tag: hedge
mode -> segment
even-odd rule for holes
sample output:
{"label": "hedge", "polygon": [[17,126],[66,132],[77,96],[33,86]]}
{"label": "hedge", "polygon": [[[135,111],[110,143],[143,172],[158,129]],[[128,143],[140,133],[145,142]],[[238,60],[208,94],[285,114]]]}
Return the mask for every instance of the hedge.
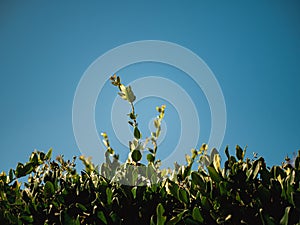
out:
{"label": "hedge", "polygon": [[[78,173],[76,169],[76,157],[71,160],[65,160],[62,155],[52,159],[52,148],[46,153],[39,151],[32,152],[27,163],[18,163],[15,169],[10,169],[8,173],[2,172],[0,176],[0,218],[1,224],[76,224],[126,224],[130,225],[147,224],[155,225],[190,224],[205,224],[209,225],[220,224],[256,224],[271,225],[280,224],[285,225],[300,224],[300,151],[292,164],[289,159],[280,166],[267,167],[264,158],[255,156],[251,159],[245,157],[246,150],[236,145],[235,156],[230,154],[227,146],[225,150],[226,160],[222,167],[220,154],[214,149],[208,155],[208,147],[205,143],[198,149],[191,149],[191,155],[186,155],[186,165],[175,164],[174,169],[161,169],[161,163],[156,155],[158,146],[156,142],[161,130],[161,122],[164,118],[165,106],[157,107],[158,116],[154,123],[156,129],[146,141],[142,141],[142,134],[138,128],[137,117],[133,104],[135,97],[130,86],[126,87],[121,82],[120,78],[114,75],[110,78],[113,85],[117,86],[120,91],[119,95],[130,103],[132,108],[129,114],[129,123],[132,127],[134,136],[129,145],[129,153],[127,161],[123,163],[119,162],[119,157],[111,146],[107,134],[102,132],[103,141],[106,147],[105,156],[106,161],[101,165],[95,166],[90,159],[83,156],[79,157],[85,168]],[[147,163],[143,164],[141,160],[146,154]]]}

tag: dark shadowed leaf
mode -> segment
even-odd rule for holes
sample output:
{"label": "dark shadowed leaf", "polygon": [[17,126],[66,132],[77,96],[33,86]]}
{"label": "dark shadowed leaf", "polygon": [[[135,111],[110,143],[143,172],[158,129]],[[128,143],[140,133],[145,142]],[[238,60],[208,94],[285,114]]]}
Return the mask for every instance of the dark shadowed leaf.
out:
{"label": "dark shadowed leaf", "polygon": [[131,155],[133,161],[136,162],[140,161],[142,157],[142,155],[140,151],[141,150],[134,150]]}
{"label": "dark shadowed leaf", "polygon": [[48,198],[49,197],[51,197],[54,193],[55,192],[54,185],[53,186],[52,182],[48,181],[45,183],[44,190],[44,196]]}
{"label": "dark shadowed leaf", "polygon": [[108,224],[107,221],[107,220],[103,212],[104,211],[99,211],[97,212],[97,216],[104,224]]}
{"label": "dark shadowed leaf", "polygon": [[147,159],[149,163],[154,162],[155,158],[153,155],[154,154],[147,154]]}
{"label": "dark shadowed leaf", "polygon": [[228,159],[230,158],[230,156],[228,146],[226,146],[225,153]]}
{"label": "dark shadowed leaf", "polygon": [[134,131],[134,136],[136,139],[140,139],[141,138],[141,134],[137,126],[136,128],[135,126]]}
{"label": "dark shadowed leaf", "polygon": [[238,159],[239,160],[243,160],[244,156],[244,152],[242,148],[238,145],[236,145],[236,155]]}

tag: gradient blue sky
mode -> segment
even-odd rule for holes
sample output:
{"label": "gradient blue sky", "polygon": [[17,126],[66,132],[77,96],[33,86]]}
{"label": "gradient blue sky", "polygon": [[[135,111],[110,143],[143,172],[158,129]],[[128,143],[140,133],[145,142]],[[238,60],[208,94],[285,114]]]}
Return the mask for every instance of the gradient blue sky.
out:
{"label": "gradient blue sky", "polygon": [[[112,48],[129,42],[143,40],[162,40],[176,43],[191,50],[202,58],[214,73],[223,91],[227,108],[227,127],[221,153],[227,144],[233,153],[236,144],[243,146],[248,145],[248,157],[255,151],[265,157],[269,165],[281,163],[285,156],[300,149],[300,117],[300,69],[299,65],[300,53],[300,1],[295,1],[189,1],[67,1],[17,1],[1,0],[0,5],[0,165],[0,170],[6,170],[17,165],[18,161],[25,162],[34,149],[47,151],[52,146],[55,155],[64,154],[66,158],[81,154],[76,144],[72,128],[72,106],[74,94],[79,81],[87,67],[97,58]],[[196,89],[192,81],[182,75],[173,76],[174,81],[180,83],[182,87],[189,91],[202,113],[200,118],[202,135],[199,144],[204,142],[209,133],[209,110],[201,91]],[[154,73],[167,74],[172,72],[172,68],[166,68],[161,65],[146,65],[124,68],[119,75],[127,73],[133,74],[124,78],[124,82],[129,82],[145,74]],[[97,103],[97,124],[109,130],[110,111],[104,108],[101,99],[115,99],[115,90],[107,83]],[[177,130],[176,113],[172,114],[172,106],[170,110],[168,129],[174,121],[173,130]],[[150,107],[154,115],[154,103],[140,102],[140,111],[147,110],[144,106]],[[166,142],[178,138],[175,133]],[[156,100],[158,104],[162,103],[160,98]]]}

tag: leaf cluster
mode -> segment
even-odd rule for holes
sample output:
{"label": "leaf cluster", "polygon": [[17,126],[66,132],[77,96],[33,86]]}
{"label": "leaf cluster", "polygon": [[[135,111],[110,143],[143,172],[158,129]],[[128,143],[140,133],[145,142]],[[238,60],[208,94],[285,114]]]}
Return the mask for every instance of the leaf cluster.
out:
{"label": "leaf cluster", "polygon": [[[165,177],[159,182],[137,186],[125,185],[111,181],[101,174],[101,170],[94,166],[90,160],[84,157],[80,157],[86,168],[78,174],[75,168],[75,161],[65,161],[61,155],[54,160],[50,160],[51,150],[47,154],[37,151],[33,152],[28,162],[23,166],[19,164],[7,174],[2,172],[0,176],[0,218],[1,224],[149,224],[154,225],[167,224],[263,224],[267,225],[280,224],[299,224],[300,218],[300,151],[298,154],[295,165],[287,164],[270,168],[266,167],[265,160],[261,157],[257,159],[244,159],[244,151],[237,145],[236,150],[236,156],[232,156],[226,147],[227,159],[222,167],[217,153],[212,157],[199,149],[193,151],[186,165],[178,166],[173,170],[171,176]],[[198,164],[201,156],[213,158],[205,168],[201,166],[196,170],[191,169],[192,159]],[[17,180],[21,178],[27,178],[23,185]],[[130,170],[134,175],[134,170]]]}

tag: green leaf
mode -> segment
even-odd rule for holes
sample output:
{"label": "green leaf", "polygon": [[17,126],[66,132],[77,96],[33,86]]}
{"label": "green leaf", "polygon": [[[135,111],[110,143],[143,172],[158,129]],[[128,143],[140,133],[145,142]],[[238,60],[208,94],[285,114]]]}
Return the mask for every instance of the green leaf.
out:
{"label": "green leaf", "polygon": [[191,174],[192,181],[195,185],[199,185],[200,187],[204,187],[205,185],[204,181],[203,180],[199,174],[197,173],[199,172],[193,171]]}
{"label": "green leaf", "polygon": [[26,216],[24,215],[20,217],[22,218],[22,219],[28,223],[32,223],[34,220],[32,215],[30,216]]}
{"label": "green leaf", "polygon": [[194,207],[192,214],[193,219],[201,223],[203,223],[204,219],[202,216],[200,211],[198,207]]}
{"label": "green leaf", "polygon": [[131,153],[131,157],[134,162],[137,162],[141,160],[142,156],[141,152],[139,151],[141,150],[135,150]]}
{"label": "green leaf", "polygon": [[211,151],[210,156],[210,162],[213,162],[214,156],[217,154],[219,154],[218,150],[215,148],[214,147]]}
{"label": "green leaf", "polygon": [[85,212],[86,210],[87,212],[87,209],[83,204],[77,203],[75,204],[76,208],[80,209]]}
{"label": "green leaf", "polygon": [[137,139],[141,139],[141,134],[138,128],[139,127],[134,127],[134,137]]}
{"label": "green leaf", "polygon": [[113,223],[111,224],[121,224],[120,219],[117,213],[112,213],[109,215]]}
{"label": "green leaf", "polygon": [[157,225],[164,225],[166,220],[166,216],[163,216],[163,215],[165,211],[165,210],[162,204],[160,203],[159,203],[156,209],[157,217]]}
{"label": "green leaf", "polygon": [[227,189],[227,183],[223,181],[222,180],[219,184],[220,195],[223,196],[229,194],[229,191]]}
{"label": "green leaf", "polygon": [[30,157],[30,162],[34,164],[32,165],[38,165],[39,163],[38,156],[36,152],[33,152]]}
{"label": "green leaf", "polygon": [[187,166],[186,166],[183,171],[183,175],[182,173],[183,177],[183,180],[187,178],[190,174],[191,170],[191,165]]}
{"label": "green leaf", "polygon": [[154,221],[154,215],[152,215],[150,221],[150,225],[156,225]]}
{"label": "green leaf", "polygon": [[252,165],[251,169],[250,169],[248,173],[247,171],[247,180],[254,179],[256,178],[260,170],[262,165],[261,164],[261,163],[263,159],[262,158],[258,158],[260,159],[255,160]]}
{"label": "green leaf", "polygon": [[136,198],[137,186],[136,186],[132,188],[131,190],[134,200]]}
{"label": "green leaf", "polygon": [[202,144],[201,148],[200,146],[200,151],[206,151],[208,149],[208,145],[206,144]]}
{"label": "green leaf", "polygon": [[125,87],[125,86],[121,84],[119,87],[120,87],[121,93],[118,94],[120,95],[122,99],[126,100],[131,103],[135,101],[136,98],[131,88],[131,86]]}
{"label": "green leaf", "polygon": [[26,175],[32,172],[33,171],[33,167],[32,163],[27,163],[24,167],[23,171],[24,175]]}
{"label": "green leaf", "polygon": [[9,171],[9,182],[11,182],[14,178],[14,171],[15,170],[11,169]]}
{"label": "green leaf", "polygon": [[170,180],[168,180],[168,186],[167,186],[169,191],[171,195],[177,198],[178,198],[178,191],[179,187],[178,184],[177,184],[174,182]]}
{"label": "green leaf", "polygon": [[213,164],[216,170],[220,172],[221,172],[221,158],[219,154],[215,154],[213,160]]}
{"label": "green leaf", "polygon": [[189,202],[189,195],[187,191],[183,189],[178,189],[178,197],[180,201],[186,204],[190,203]]}
{"label": "green leaf", "polygon": [[280,221],[280,225],[288,225],[289,223],[289,215],[291,208],[290,206],[285,208],[285,212],[284,215]]}
{"label": "green leaf", "polygon": [[210,176],[212,180],[218,183],[221,181],[222,181],[222,177],[221,176],[216,170],[213,166],[207,166],[208,171]]}
{"label": "green leaf", "polygon": [[244,158],[244,152],[242,148],[240,146],[236,145],[236,155],[238,159],[239,160],[243,160]]}
{"label": "green leaf", "polygon": [[136,119],[136,115],[132,112],[130,113],[129,114],[130,119],[135,120]]}
{"label": "green leaf", "polygon": [[45,157],[45,160],[50,160],[52,155],[52,148],[50,148]]}
{"label": "green leaf", "polygon": [[80,225],[80,216],[78,215],[75,221],[74,225]]}
{"label": "green leaf", "polygon": [[24,166],[22,163],[18,163],[17,167],[15,171],[15,174],[17,178],[22,177],[32,172],[33,168],[32,162],[31,164],[30,162],[28,163]]}
{"label": "green leaf", "polygon": [[230,158],[230,156],[228,146],[226,146],[225,153],[228,159]]}
{"label": "green leaf", "polygon": [[39,163],[42,164],[45,159],[45,153],[43,152],[38,152],[39,158]]}
{"label": "green leaf", "polygon": [[146,168],[146,174],[149,179],[154,175],[157,176],[154,164],[148,164]]}
{"label": "green leaf", "polygon": [[261,202],[265,204],[268,204],[271,198],[271,192],[268,190],[270,189],[268,189],[261,184],[258,187],[257,194],[258,192],[258,196]]}
{"label": "green leaf", "polygon": [[155,158],[153,155],[154,154],[147,154],[147,159],[149,163],[150,163],[154,162]]}
{"label": "green leaf", "polygon": [[201,203],[203,207],[207,210],[211,210],[212,206],[212,205],[209,200],[208,197],[204,196],[201,198]]}
{"label": "green leaf", "polygon": [[113,193],[111,189],[111,188],[108,187],[106,188],[107,202],[109,206],[112,202],[112,197]]}
{"label": "green leaf", "polygon": [[154,124],[155,128],[158,128],[160,125],[160,123],[158,119],[154,119]]}
{"label": "green leaf", "polygon": [[285,176],[285,172],[282,170],[284,169],[282,169],[278,166],[273,166],[271,170],[271,172],[273,176],[273,177],[277,179],[280,174],[281,178],[284,178]]}
{"label": "green leaf", "polygon": [[104,224],[108,224],[104,214],[103,211],[99,211],[97,212],[97,216]]}
{"label": "green leaf", "polygon": [[172,217],[166,224],[167,225],[174,225],[178,223],[182,218],[182,216],[189,210],[183,210],[183,211]]}
{"label": "green leaf", "polygon": [[263,184],[267,186],[268,185],[270,185],[271,174],[269,170],[268,169],[263,167],[262,169],[261,167],[260,173],[260,177],[262,180]]}
{"label": "green leaf", "polygon": [[17,165],[15,172],[16,178],[18,178],[24,176],[22,170],[23,172],[24,165],[23,164],[19,162]]}
{"label": "green leaf", "polygon": [[52,197],[53,193],[54,195],[55,190],[54,185],[51,183],[53,182],[47,181],[44,186],[44,195],[46,198],[51,197]]}

